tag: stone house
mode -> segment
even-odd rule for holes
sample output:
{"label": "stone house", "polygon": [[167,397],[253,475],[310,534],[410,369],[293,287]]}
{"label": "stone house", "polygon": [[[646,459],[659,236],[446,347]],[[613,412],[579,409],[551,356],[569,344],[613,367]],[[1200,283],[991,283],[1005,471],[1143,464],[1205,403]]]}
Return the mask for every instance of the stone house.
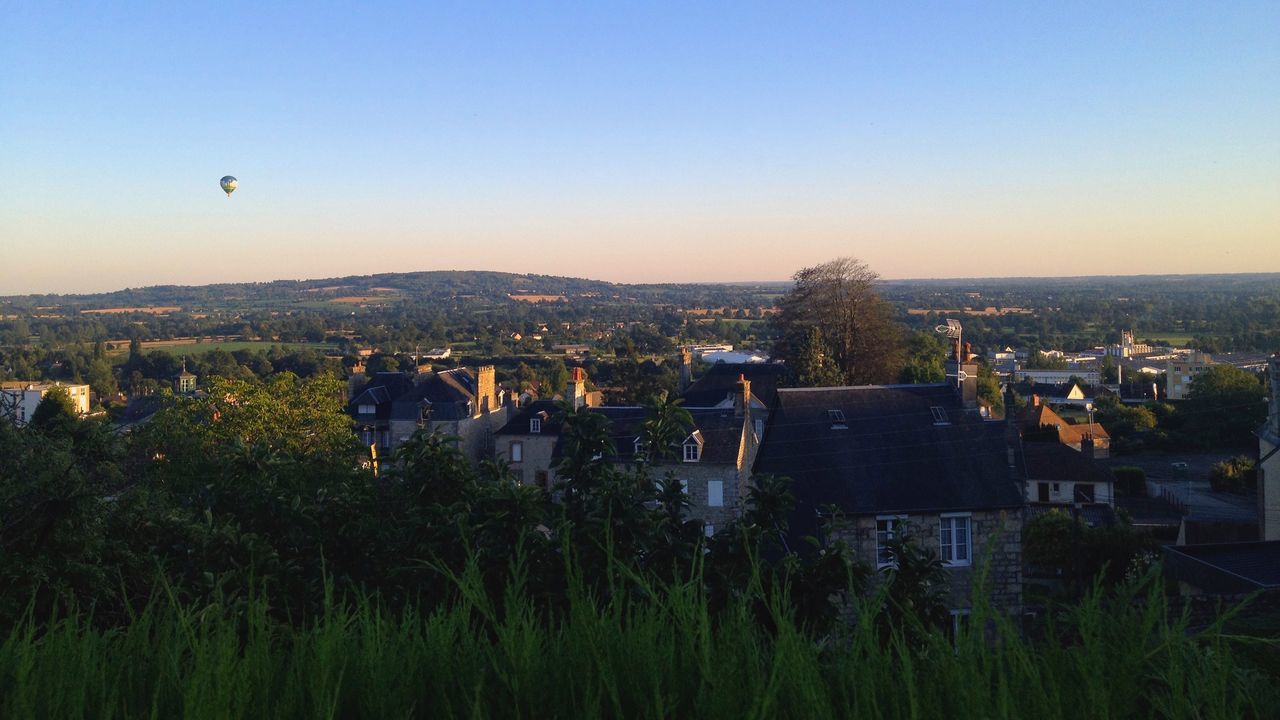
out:
{"label": "stone house", "polygon": [[495,382],[494,366],[482,366],[473,371],[463,368],[412,375],[396,372],[376,374],[367,384],[355,392],[347,408],[363,443],[377,446],[379,457],[386,457],[421,428],[459,437],[459,448],[475,464],[492,454],[494,432],[506,423],[509,409],[504,400],[504,392]]}
{"label": "stone house", "polygon": [[1105,428],[1099,422],[1074,424],[1067,421],[1051,409],[1043,397],[1039,395],[1032,395],[1019,420],[1019,427],[1025,439],[1030,435],[1043,435],[1056,437],[1056,441],[1092,458],[1101,459],[1109,457],[1110,437]]}
{"label": "stone house", "polygon": [[[688,515],[705,523],[709,535],[723,524],[741,515],[758,443],[751,412],[752,405],[749,381],[741,380],[737,387],[736,400],[726,406],[708,407],[686,407],[695,425],[674,450],[674,458],[647,465],[652,478],[661,479],[670,471],[682,482],[692,504]],[[557,481],[555,467],[560,458],[560,427],[557,402],[540,400],[520,408],[496,434],[495,456],[508,462],[516,481],[552,491]],[[647,409],[637,406],[615,406],[593,407],[586,405],[585,376],[580,368],[574,368],[564,401],[607,417],[612,450],[608,454],[609,460],[623,466],[636,466],[643,449],[641,442],[643,424],[647,417]]]}
{"label": "stone house", "polygon": [[886,544],[905,531],[939,556],[950,578],[950,607],[957,616],[969,612],[974,582],[985,564],[992,605],[1012,613],[1020,612],[1022,601],[1021,531],[1024,519],[1024,472],[1019,435],[1010,423],[983,419],[976,404],[976,365],[948,362],[949,382],[934,384],[778,389],[778,399],[753,471],[790,477],[797,504],[789,523],[790,545],[800,547],[800,537],[811,535],[847,542],[857,560],[874,569],[891,568],[893,560]]}

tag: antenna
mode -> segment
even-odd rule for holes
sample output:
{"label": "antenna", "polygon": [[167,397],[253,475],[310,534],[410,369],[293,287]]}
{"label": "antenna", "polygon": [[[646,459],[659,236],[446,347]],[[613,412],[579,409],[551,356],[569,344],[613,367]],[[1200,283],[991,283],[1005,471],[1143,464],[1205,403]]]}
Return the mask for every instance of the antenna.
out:
{"label": "antenna", "polygon": [[956,384],[959,388],[967,377],[963,370],[963,368],[965,358],[962,358],[962,346],[961,342],[962,334],[962,325],[957,319],[947,318],[945,324],[936,326],[935,331],[948,337],[955,340],[955,349],[954,354],[957,364]]}

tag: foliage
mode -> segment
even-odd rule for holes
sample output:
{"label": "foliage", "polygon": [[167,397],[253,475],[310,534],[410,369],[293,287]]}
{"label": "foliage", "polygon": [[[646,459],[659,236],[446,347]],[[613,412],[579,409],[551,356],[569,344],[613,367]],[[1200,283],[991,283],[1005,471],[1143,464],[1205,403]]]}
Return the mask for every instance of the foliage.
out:
{"label": "foliage", "polygon": [[773,319],[777,334],[776,354],[789,359],[812,338],[812,329],[817,328],[845,382],[860,385],[894,381],[902,368],[902,351],[899,328],[893,321],[890,307],[879,296],[875,287],[878,276],[865,264],[853,258],[841,258],[816,266],[802,269],[793,275],[794,285],[779,302],[779,311]]}
{"label": "foliage", "polygon": [[911,384],[937,383],[945,381],[945,369],[943,363],[949,351],[935,332],[911,332],[907,341],[907,360],[898,378],[898,383]]}
{"label": "foliage", "polygon": [[1032,515],[1026,522],[1023,532],[1023,556],[1026,563],[1037,575],[1060,578],[1067,582],[1067,593],[1078,598],[1095,579],[1105,587],[1112,588],[1123,582],[1135,566],[1143,565],[1157,549],[1148,537],[1135,531],[1132,526],[1122,521],[1097,527],[1089,527],[1083,519],[1058,508]]}
{"label": "foliage", "polygon": [[1255,460],[1249,456],[1241,455],[1214,464],[1211,469],[1209,478],[1212,489],[1217,492],[1227,492],[1251,496],[1257,493],[1258,473]]}
{"label": "foliage", "polygon": [[1134,450],[1142,447],[1142,436],[1156,428],[1157,419],[1154,413],[1147,407],[1123,404],[1116,396],[1101,396],[1094,400],[1094,420],[1103,426],[1112,440],[1114,449],[1118,451]]}
{"label": "foliage", "polygon": [[1183,433],[1188,441],[1206,448],[1240,447],[1254,443],[1253,433],[1266,417],[1265,388],[1256,374],[1227,365],[1212,365],[1193,378],[1187,400],[1184,402],[1186,423]]}
{"label": "foliage", "polygon": [[820,328],[812,326],[793,353],[794,357],[788,366],[788,373],[793,384],[802,387],[833,387],[846,385],[846,377],[843,370],[838,366]]}
{"label": "foliage", "polygon": [[[542,613],[518,580],[489,595],[478,573],[471,569],[439,579],[456,589],[454,600],[434,612],[392,610],[368,597],[351,604],[328,600],[313,622],[287,625],[273,620],[269,597],[257,596],[234,615],[222,607],[185,604],[162,598],[137,608],[129,625],[111,630],[96,629],[88,612],[76,611],[43,622],[29,616],[0,637],[0,713],[7,717],[155,716],[160,717],[678,717],[723,718],[947,717],[1074,718],[1084,713],[1120,717],[1233,719],[1269,717],[1280,700],[1274,681],[1251,664],[1249,638],[1226,634],[1218,627],[1191,632],[1184,621],[1172,621],[1154,578],[1124,585],[1114,601],[1096,589],[1053,621],[1043,640],[1024,638],[1009,619],[981,605],[954,637],[939,629],[922,629],[913,637],[898,629],[883,637],[873,621],[815,640],[790,613],[787,590],[753,584],[719,616],[708,615],[697,575],[684,582],[649,586],[641,597],[617,595],[603,601],[574,581],[564,610]],[[758,622],[757,607],[765,609],[769,623]]]}
{"label": "foliage", "polygon": [[70,432],[70,428],[78,421],[79,415],[75,404],[69,395],[66,389],[60,386],[56,386],[46,391],[40,401],[28,422],[32,429],[37,431],[65,433]]}
{"label": "foliage", "polygon": [[1141,467],[1129,466],[1117,466],[1112,468],[1117,494],[1129,497],[1146,497],[1146,473]]}

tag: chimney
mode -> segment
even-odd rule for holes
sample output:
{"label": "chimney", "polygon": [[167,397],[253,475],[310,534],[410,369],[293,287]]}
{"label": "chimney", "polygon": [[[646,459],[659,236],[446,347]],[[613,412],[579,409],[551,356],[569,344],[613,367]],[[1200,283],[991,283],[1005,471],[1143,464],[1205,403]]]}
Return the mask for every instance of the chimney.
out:
{"label": "chimney", "polygon": [[968,409],[977,408],[977,373],[978,369],[976,364],[968,361],[969,355],[966,344],[965,361],[958,361],[954,358],[948,360],[945,364],[947,382],[952,384],[957,390],[964,408]]}
{"label": "chimney", "polygon": [[740,374],[733,391],[733,398],[735,417],[741,418],[747,413],[749,408],[750,388],[750,381],[745,378],[745,374]]}
{"label": "chimney", "polygon": [[586,375],[584,370],[579,367],[571,368],[570,375],[570,379],[565,394],[565,400],[570,403],[576,409],[583,407],[585,405],[586,393]]}
{"label": "chimney", "polygon": [[476,416],[483,415],[498,409],[497,396],[495,380],[495,368],[492,364],[478,367],[476,373]]}
{"label": "chimney", "polygon": [[1032,407],[1040,407],[1040,399],[1038,394],[1033,394],[1031,403]]}
{"label": "chimney", "polygon": [[1090,430],[1090,434],[1081,439],[1081,451],[1084,456],[1092,459],[1096,459],[1096,451],[1094,439]]}
{"label": "chimney", "polygon": [[692,384],[692,364],[693,356],[691,351],[686,347],[681,347],[681,354],[680,381],[680,390],[682,393]]}

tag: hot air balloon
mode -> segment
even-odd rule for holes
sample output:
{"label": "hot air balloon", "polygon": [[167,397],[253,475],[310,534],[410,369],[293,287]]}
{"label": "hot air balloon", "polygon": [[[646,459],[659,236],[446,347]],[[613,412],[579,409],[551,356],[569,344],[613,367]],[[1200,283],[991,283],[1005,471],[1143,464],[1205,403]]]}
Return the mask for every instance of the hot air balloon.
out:
{"label": "hot air balloon", "polygon": [[230,198],[232,193],[238,186],[238,182],[236,178],[232,176],[224,176],[220,181],[221,188],[224,190],[228,198]]}

